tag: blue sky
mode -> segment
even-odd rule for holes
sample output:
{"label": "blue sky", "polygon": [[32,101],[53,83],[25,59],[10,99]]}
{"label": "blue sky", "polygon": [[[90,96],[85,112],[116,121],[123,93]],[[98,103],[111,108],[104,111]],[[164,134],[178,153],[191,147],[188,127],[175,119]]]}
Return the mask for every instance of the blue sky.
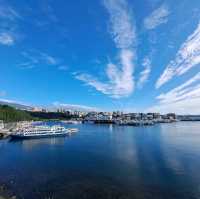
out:
{"label": "blue sky", "polygon": [[178,0],[174,3],[174,0],[102,0],[92,1],[87,0],[67,1],[61,0],[57,1],[49,0],[0,0],[0,100],[18,102],[31,105],[48,107],[55,106],[72,107],[110,111],[114,110],[133,111],[144,111],[187,113],[200,114],[200,0]]}

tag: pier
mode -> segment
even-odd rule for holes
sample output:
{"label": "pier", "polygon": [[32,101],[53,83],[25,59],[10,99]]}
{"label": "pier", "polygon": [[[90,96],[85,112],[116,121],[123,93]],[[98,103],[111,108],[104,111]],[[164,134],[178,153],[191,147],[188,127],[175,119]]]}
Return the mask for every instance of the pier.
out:
{"label": "pier", "polygon": [[10,133],[12,130],[12,129],[16,127],[16,123],[4,123],[1,119],[0,122],[0,139],[4,138],[9,137]]}

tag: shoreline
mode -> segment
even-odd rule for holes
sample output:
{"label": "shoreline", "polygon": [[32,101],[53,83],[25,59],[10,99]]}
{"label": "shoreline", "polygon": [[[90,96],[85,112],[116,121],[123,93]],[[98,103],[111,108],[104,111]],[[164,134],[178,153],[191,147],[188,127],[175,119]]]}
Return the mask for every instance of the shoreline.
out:
{"label": "shoreline", "polygon": [[169,120],[158,121],[150,120],[137,120],[139,121],[133,120],[127,120],[119,122],[119,123],[113,120],[108,120],[110,121],[104,120],[97,120],[91,121],[93,120],[85,120],[81,121],[73,120],[39,120],[37,121],[26,121],[14,122],[4,123],[4,125],[5,125],[3,129],[0,129],[0,140],[8,138],[14,129],[19,125],[23,125],[23,123],[30,123],[35,124],[45,122],[60,122],[66,124],[85,124],[89,123],[95,125],[105,125],[105,124],[109,125],[128,126],[138,127],[139,126],[150,126],[158,124],[166,123],[171,124],[169,123],[186,122],[200,122],[200,120],[177,120],[179,121],[173,120],[169,121]]}
{"label": "shoreline", "polygon": [[17,197],[5,186],[7,185],[1,184],[0,185],[0,199],[17,199]]}

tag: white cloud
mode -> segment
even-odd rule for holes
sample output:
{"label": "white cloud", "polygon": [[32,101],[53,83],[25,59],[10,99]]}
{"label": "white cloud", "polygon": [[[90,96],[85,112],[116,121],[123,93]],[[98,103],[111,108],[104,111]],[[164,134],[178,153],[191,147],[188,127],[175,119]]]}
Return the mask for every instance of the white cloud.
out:
{"label": "white cloud", "polygon": [[134,48],[136,45],[136,36],[134,23],[131,12],[130,12],[126,0],[104,0],[104,6],[107,10],[109,14],[110,18],[110,33],[116,46],[119,50],[118,54],[119,56],[119,61],[118,65],[111,63],[107,63],[106,74],[108,81],[106,82],[102,82],[94,77],[90,75],[86,74],[76,74],[75,77],[80,80],[84,82],[88,85],[93,87],[97,90],[114,98],[128,97],[133,92],[134,88],[134,80],[133,76],[134,68],[135,50]]}
{"label": "white cloud", "polygon": [[35,67],[35,65],[31,62],[23,62],[25,63],[18,64],[18,67],[22,69],[31,69]]}
{"label": "white cloud", "polygon": [[151,62],[149,58],[145,57],[143,61],[144,70],[140,73],[140,76],[137,84],[138,88],[142,88],[144,85],[148,80],[149,76],[151,72]]}
{"label": "white cloud", "polygon": [[86,85],[88,85],[94,87],[96,90],[101,92],[105,94],[110,94],[110,91],[111,87],[109,90],[109,84],[105,83],[103,83],[99,81],[92,76],[88,74],[75,74],[75,78],[82,81],[86,83]]}
{"label": "white cloud", "polygon": [[149,111],[158,111],[166,113],[167,112],[176,112],[180,114],[184,114],[193,113],[193,114],[198,113],[199,115],[200,111],[198,108],[200,104],[200,72],[194,76],[183,84],[177,87],[166,93],[164,93],[160,94],[157,98],[158,101],[159,99],[159,104],[155,106],[151,107]]}
{"label": "white cloud", "polygon": [[18,64],[19,67],[23,69],[30,69],[42,64],[45,65],[43,64],[50,65],[57,65],[59,64],[59,60],[56,58],[46,53],[36,50],[31,50],[27,52],[22,52],[23,57],[27,60],[26,61],[22,63]]}
{"label": "white cloud", "polygon": [[195,83],[199,81],[200,83],[200,72],[193,77],[187,81],[183,84],[179,86],[164,94],[159,95],[157,98],[158,99],[159,99],[161,103],[169,103],[181,100],[188,96],[192,97],[191,96],[191,94],[194,94],[194,91],[198,91],[198,88],[200,85],[192,85]]}
{"label": "white cloud", "polygon": [[200,114],[200,110],[196,107],[200,107],[200,96],[199,98],[195,98],[187,99],[180,101],[178,101],[174,103],[166,104],[162,104],[154,106],[146,110],[146,112],[159,112],[165,114],[165,113],[169,113],[173,112],[179,114]]}
{"label": "white cloud", "polygon": [[58,102],[54,102],[53,105],[54,107],[58,108],[62,108],[68,110],[87,111],[96,111],[100,109],[97,108],[83,105],[71,104],[62,103]]}
{"label": "white cloud", "polygon": [[7,32],[1,32],[0,35],[0,44],[4,45],[9,46],[13,45],[15,43],[15,39],[12,34],[11,34]]}
{"label": "white cloud", "polygon": [[179,50],[176,56],[175,60],[171,61],[163,73],[158,80],[156,84],[156,88],[158,88],[162,86],[162,85],[166,83],[170,80],[175,76],[179,76],[182,75],[188,71],[195,66],[198,66],[196,65],[200,64],[200,44],[199,46],[200,40],[200,21],[197,28],[194,32],[193,32],[183,44]]}
{"label": "white cloud", "polygon": [[144,23],[144,27],[147,29],[152,30],[150,29],[155,29],[156,27],[160,25],[168,22],[168,16],[170,13],[168,8],[169,7],[164,4],[162,5],[151,13],[146,19],[145,17]]}
{"label": "white cloud", "polygon": [[4,4],[5,3],[0,2],[1,3],[0,8],[0,18],[2,19],[11,20],[13,21],[17,19],[21,18],[21,17],[18,12],[8,5]]}
{"label": "white cloud", "polygon": [[11,46],[15,44],[17,39],[20,34],[19,33],[17,30],[18,26],[18,20],[22,19],[22,18],[14,8],[13,8],[4,1],[0,1],[0,44],[2,45]]}
{"label": "white cloud", "polygon": [[117,47],[121,49],[128,48],[132,47],[132,46],[136,40],[135,28],[131,13],[128,8],[127,2],[124,0],[104,0],[104,5],[108,12],[110,16],[110,22],[111,26],[110,27],[110,32]]}
{"label": "white cloud", "polygon": [[133,69],[132,65],[133,57],[133,52],[127,50],[121,52],[120,56],[122,68],[121,70],[115,65],[111,63],[107,64],[106,74],[108,78],[108,81],[104,83],[100,81],[94,77],[88,74],[77,74],[76,73],[75,78],[80,80],[84,82],[88,85],[94,87],[96,90],[108,95],[114,98],[128,97],[132,92],[134,88],[134,83],[132,73],[133,75]]}
{"label": "white cloud", "polygon": [[52,65],[57,65],[59,61],[54,57],[42,52],[40,52],[40,59],[43,59],[47,64]]}

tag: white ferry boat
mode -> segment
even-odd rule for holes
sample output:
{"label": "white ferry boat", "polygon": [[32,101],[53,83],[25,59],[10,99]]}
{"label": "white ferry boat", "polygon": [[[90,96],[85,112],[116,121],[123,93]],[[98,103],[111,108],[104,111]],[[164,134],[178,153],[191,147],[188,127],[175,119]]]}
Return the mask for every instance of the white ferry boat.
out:
{"label": "white ferry boat", "polygon": [[71,129],[68,129],[62,126],[58,125],[53,125],[55,126],[33,126],[25,128],[19,129],[14,133],[12,134],[11,135],[12,138],[23,138],[21,139],[28,138],[35,138],[52,137],[65,136],[71,133]]}

